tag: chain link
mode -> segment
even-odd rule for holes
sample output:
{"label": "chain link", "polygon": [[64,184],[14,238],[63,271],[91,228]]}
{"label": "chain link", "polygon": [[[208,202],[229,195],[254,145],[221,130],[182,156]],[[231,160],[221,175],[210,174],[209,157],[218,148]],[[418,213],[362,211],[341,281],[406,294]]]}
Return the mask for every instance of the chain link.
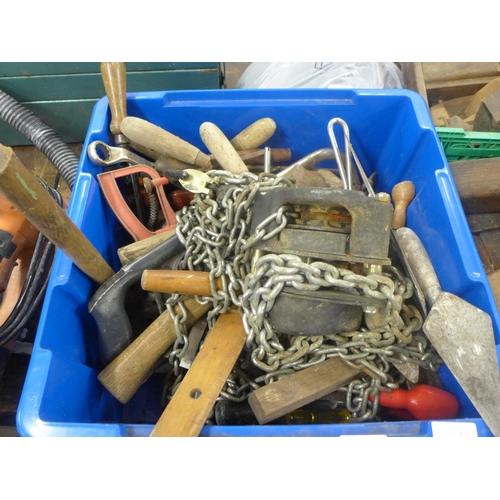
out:
{"label": "chain link", "polygon": [[[299,256],[286,254],[267,254],[258,258],[253,246],[277,235],[294,215],[290,206],[284,206],[261,222],[252,235],[250,229],[253,212],[253,203],[257,194],[267,192],[277,187],[293,187],[291,181],[268,174],[257,175],[246,173],[236,176],[224,171],[207,171],[215,187],[211,194],[196,194],[190,205],[177,212],[177,235],[186,249],[178,267],[185,270],[201,270],[210,272],[211,297],[196,297],[201,302],[211,301],[213,306],[207,315],[208,327],[212,328],[218,316],[234,306],[240,308],[247,337],[245,349],[222,390],[220,397],[242,402],[254,389],[333,357],[340,357],[346,362],[363,370],[364,375],[341,389],[346,394],[346,406],[351,415],[351,421],[363,421],[377,417],[379,392],[398,388],[402,380],[396,365],[412,363],[426,369],[436,370],[442,362],[434,349],[420,332],[423,321],[418,309],[405,301],[413,295],[412,281],[393,266],[385,266],[380,274],[359,275],[352,271],[323,261],[307,261]],[[329,289],[383,300],[386,306],[378,311],[380,318],[380,327],[332,335],[300,336],[282,334],[274,330],[267,318],[277,297],[285,286],[304,292]],[[165,303],[174,320],[177,336],[176,340],[165,356],[173,367],[164,399],[169,399],[182,379],[179,361],[189,342],[185,325],[186,313],[180,296],[172,295]],[[267,233],[266,228],[274,221],[276,228]],[[216,287],[216,278],[222,279],[222,289]],[[173,307],[176,303],[180,306],[176,313]]]}

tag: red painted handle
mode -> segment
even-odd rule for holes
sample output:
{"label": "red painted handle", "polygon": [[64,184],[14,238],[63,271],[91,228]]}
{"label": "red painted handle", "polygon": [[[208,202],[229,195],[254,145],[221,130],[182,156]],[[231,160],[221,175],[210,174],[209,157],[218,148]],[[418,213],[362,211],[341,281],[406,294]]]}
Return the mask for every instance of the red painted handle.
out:
{"label": "red painted handle", "polygon": [[395,409],[404,409],[410,412],[416,419],[421,420],[449,419],[456,418],[459,412],[459,407],[458,400],[450,393],[445,391],[428,385],[420,384],[409,390],[400,389],[396,389],[388,393],[380,392],[380,405],[384,407]]}

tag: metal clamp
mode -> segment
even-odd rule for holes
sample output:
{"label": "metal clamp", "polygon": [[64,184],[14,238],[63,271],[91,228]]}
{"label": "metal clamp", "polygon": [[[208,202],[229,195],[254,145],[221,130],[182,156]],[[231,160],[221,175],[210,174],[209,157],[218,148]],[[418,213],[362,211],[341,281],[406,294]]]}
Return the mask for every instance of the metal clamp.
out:
{"label": "metal clamp", "polygon": [[[149,236],[167,231],[176,227],[176,220],[175,213],[169,204],[162,186],[168,184],[168,180],[165,177],[161,177],[155,169],[143,165],[127,167],[120,169],[102,173],[97,175],[97,178],[105,197],[111,208],[127,231],[131,234],[135,241],[138,241],[149,237]],[[165,226],[155,231],[148,230],[138,219],[125,201],[115,179],[138,173],[144,173],[152,179],[152,186],[155,188],[165,220]]]}

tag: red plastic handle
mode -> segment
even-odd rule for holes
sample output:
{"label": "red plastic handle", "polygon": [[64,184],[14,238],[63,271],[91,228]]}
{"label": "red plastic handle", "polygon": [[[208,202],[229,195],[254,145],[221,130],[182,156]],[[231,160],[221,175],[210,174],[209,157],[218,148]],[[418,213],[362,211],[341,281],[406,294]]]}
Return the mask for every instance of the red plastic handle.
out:
{"label": "red plastic handle", "polygon": [[414,417],[418,420],[426,420],[449,419],[456,418],[459,412],[459,407],[458,400],[450,393],[440,389],[430,386],[424,384],[420,384],[409,390],[400,389],[396,389],[388,393],[380,392],[380,398],[379,402],[381,406],[394,409],[403,409],[408,411]]}

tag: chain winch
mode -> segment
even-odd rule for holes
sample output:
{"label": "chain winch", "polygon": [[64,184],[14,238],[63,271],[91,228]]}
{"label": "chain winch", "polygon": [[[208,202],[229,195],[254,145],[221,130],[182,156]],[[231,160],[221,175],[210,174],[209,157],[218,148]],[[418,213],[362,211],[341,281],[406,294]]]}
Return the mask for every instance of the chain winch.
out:
{"label": "chain winch", "polygon": [[[398,387],[405,380],[396,367],[408,363],[435,370],[441,361],[420,331],[423,320],[417,308],[406,302],[413,295],[412,281],[392,266],[388,256],[391,204],[355,191],[326,189],[328,195],[338,196],[335,210],[343,209],[342,220],[351,219],[337,232],[335,227],[329,232],[343,241],[326,259],[300,252],[273,253],[269,250],[283,231],[309,230],[295,227],[303,223],[304,215],[293,210],[293,204],[304,202],[303,195],[281,195],[280,202],[272,204],[273,213],[255,216],[257,200],[271,200],[281,192],[293,192],[297,189],[289,180],[270,174],[257,175],[247,172],[237,175],[218,170],[206,172],[212,179],[213,189],[208,193],[197,194],[191,204],[177,213],[177,235],[186,249],[179,265],[180,269],[209,271],[212,291],[211,296],[196,297],[200,301],[212,301],[212,308],[208,315],[209,328],[218,316],[236,305],[242,313],[247,337],[246,347],[219,397],[243,401],[257,388],[331,357],[340,357],[363,368],[363,376],[352,381],[344,388],[346,408],[352,413],[352,420],[367,420],[376,416],[378,409],[378,394]],[[366,315],[378,312],[380,316],[377,327],[370,329],[362,325],[358,311],[355,327],[331,331],[313,328],[305,336],[299,331],[291,333],[274,325],[283,314],[273,314],[274,309],[279,312],[282,296],[295,294],[314,294],[320,305],[322,295],[334,303],[339,310],[353,306]],[[184,298],[174,293],[168,300],[177,329],[177,340],[165,355],[172,367],[165,385],[165,405],[183,378],[179,363],[188,347],[189,335],[183,324],[183,314],[174,315],[172,306]],[[354,200],[359,200],[362,207],[373,206],[379,214],[378,250],[372,250],[371,240],[365,240],[368,248],[363,248],[355,241],[364,240],[361,234],[354,239],[354,248],[345,228],[369,227]],[[304,316],[304,322],[314,325],[316,318],[315,313]],[[331,323],[342,314],[338,313],[329,317]],[[330,231],[321,229],[310,230],[316,234]],[[315,194],[325,207],[323,195]],[[349,257],[352,247],[355,251],[355,257]],[[215,286],[216,278],[222,287]]]}

